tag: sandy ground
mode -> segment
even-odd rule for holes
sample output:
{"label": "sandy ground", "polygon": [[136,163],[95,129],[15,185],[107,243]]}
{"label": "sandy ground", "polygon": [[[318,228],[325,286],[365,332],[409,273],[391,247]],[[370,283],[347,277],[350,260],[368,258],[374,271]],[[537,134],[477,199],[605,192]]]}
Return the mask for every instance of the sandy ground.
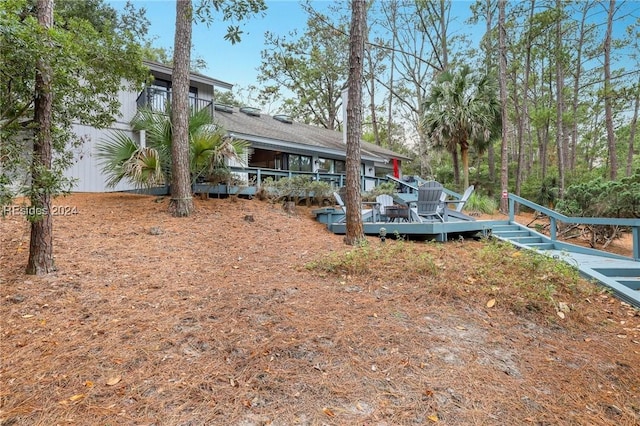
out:
{"label": "sandy ground", "polygon": [[560,265],[487,241],[424,243],[369,238],[369,245],[354,249],[313,220],[308,207],[297,207],[294,215],[285,214],[280,206],[256,200],[230,199],[196,200],[198,210],[191,218],[175,219],[166,214],[168,199],[124,194],[76,195],[56,200],[60,213],[54,221],[56,272],[44,277],[25,276],[29,229],[22,216],[0,218],[0,425],[423,425],[640,425],[640,313]]}

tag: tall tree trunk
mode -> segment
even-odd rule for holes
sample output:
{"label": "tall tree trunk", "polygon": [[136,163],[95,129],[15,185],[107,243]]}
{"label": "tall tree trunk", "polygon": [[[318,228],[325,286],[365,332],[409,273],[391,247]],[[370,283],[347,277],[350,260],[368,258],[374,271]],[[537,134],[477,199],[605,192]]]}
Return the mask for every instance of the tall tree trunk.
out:
{"label": "tall tree trunk", "polygon": [[369,46],[366,50],[369,68],[369,81],[370,87],[369,89],[370,101],[369,105],[370,109],[372,130],[374,137],[374,143],[379,146],[381,146],[381,142],[378,125],[376,106],[375,99],[375,86],[376,80],[374,59],[371,53],[372,46]]}
{"label": "tall tree trunk", "polygon": [[609,159],[609,178],[614,181],[617,177],[617,158],[614,127],[613,123],[612,100],[611,73],[611,58],[612,30],[613,18],[615,10],[615,0],[610,0],[608,13],[606,34],[603,48],[604,50],[604,84],[605,118],[605,122],[607,133],[607,140]]}
{"label": "tall tree trunk", "polygon": [[[503,195],[508,193],[508,152],[507,129],[508,125],[507,102],[507,86],[506,39],[505,17],[506,0],[498,0],[499,17],[498,18],[499,42],[498,55],[499,53],[499,90],[500,96],[502,129],[501,134],[502,138],[501,145],[501,190]],[[500,210],[505,214],[508,210],[508,199],[501,195]]]}
{"label": "tall tree trunk", "polygon": [[563,112],[564,114],[564,71],[563,57],[562,36],[562,4],[561,0],[556,0],[556,6],[559,12],[559,15],[556,22],[556,49],[555,53],[556,69],[556,100],[557,106],[556,113],[556,130],[557,158],[559,192],[558,197],[563,198],[565,179],[565,167],[564,136]]}
{"label": "tall tree trunk", "polygon": [[452,165],[455,185],[458,186],[460,185],[460,164],[458,153],[458,148],[456,144],[453,149],[453,151],[451,151],[452,161]]}
{"label": "tall tree trunk", "polygon": [[[519,101],[520,98],[517,93],[517,76],[514,76],[514,80],[513,101],[515,116],[517,123],[516,137],[517,143],[517,151],[516,153],[517,163],[515,179],[515,188],[514,190],[516,195],[521,195],[521,188],[523,176],[524,152],[524,122],[526,118],[523,113]],[[522,95],[523,99],[524,95]]]}
{"label": "tall tree trunk", "polygon": [[[492,37],[493,31],[493,19],[492,0],[486,0],[486,31],[485,35],[487,44],[485,58],[485,65],[487,76],[494,68],[494,62],[491,54],[493,45]],[[487,149],[488,170],[489,176],[489,180],[492,185],[495,181],[496,174],[495,169],[495,152],[494,143],[490,143]]]}
{"label": "tall tree trunk", "polygon": [[365,0],[351,0],[352,16],[350,34],[349,85],[347,108],[347,144],[346,167],[346,207],[347,205],[345,243],[349,245],[356,245],[364,239],[364,232],[361,211],[360,169],[361,157],[360,147],[362,123],[362,81],[366,18],[365,5]]}
{"label": "tall tree trunk", "polygon": [[[30,200],[31,204],[29,218],[31,222],[30,247],[26,273],[32,275],[43,275],[55,270],[53,255],[53,222],[51,210],[51,198],[48,180],[52,165],[52,115],[53,107],[52,80],[52,68],[47,58],[38,58],[36,65],[34,120],[37,126],[33,149],[33,155],[31,167],[31,189]],[[46,32],[53,27],[53,18],[54,0],[37,0],[37,21]],[[45,43],[51,44],[45,32]]]}
{"label": "tall tree trunk", "polygon": [[469,187],[469,154],[468,156],[469,148],[469,144],[467,140],[461,141],[460,147],[462,164],[463,172],[463,186],[465,189]]}
{"label": "tall tree trunk", "polygon": [[189,157],[189,118],[190,114],[189,95],[190,71],[189,73],[192,26],[192,0],[176,0],[176,26],[174,42],[174,60],[171,107],[172,139],[171,149],[172,159],[171,198],[169,209],[173,216],[180,217],[189,216],[193,210]]}
{"label": "tall tree trunk", "polygon": [[397,4],[396,0],[394,0],[390,3],[391,13],[391,25],[393,34],[391,38],[391,51],[390,64],[389,87],[388,113],[387,134],[387,147],[392,148],[393,114],[394,73],[395,65],[395,54],[396,38],[397,31],[396,27],[397,11]]}
{"label": "tall tree trunk", "polygon": [[[528,23],[527,24],[527,33],[525,49],[524,77],[521,100],[522,100],[522,107],[518,122],[518,154],[515,190],[516,195],[520,196],[522,183],[525,175],[525,135],[527,124],[529,121],[528,100],[529,92],[529,78],[531,63],[531,47],[533,42],[531,34],[535,8],[535,0],[531,0]],[[517,110],[518,98],[514,98],[514,102]]]}
{"label": "tall tree trunk", "polygon": [[582,57],[584,45],[586,28],[586,21],[589,11],[593,4],[590,0],[583,4],[582,14],[580,23],[579,34],[576,50],[575,72],[574,77],[573,91],[572,112],[573,118],[571,136],[571,141],[569,149],[568,158],[569,160],[567,165],[570,170],[574,170],[577,156],[578,132],[578,112],[579,102],[580,80],[582,76]]}
{"label": "tall tree trunk", "polygon": [[[541,175],[541,181],[545,179],[547,175],[548,165],[548,151],[550,128],[550,117],[547,113],[543,122],[536,126],[536,131],[538,139]],[[549,79],[541,78],[539,79],[540,83],[539,91],[533,101],[535,105],[541,105],[545,102],[541,98],[544,94],[546,81],[549,81],[548,104],[543,106],[550,109],[552,104],[551,87],[551,74],[549,74]],[[545,72],[544,59],[542,59],[540,75],[545,76]]]}
{"label": "tall tree trunk", "polygon": [[442,53],[441,54],[442,58],[442,62],[443,72],[448,70],[448,16],[447,16],[450,5],[448,6],[445,0],[440,0],[439,6],[440,6],[439,14],[440,26],[440,35],[441,39],[440,41]]}
{"label": "tall tree trunk", "polygon": [[634,113],[630,125],[629,144],[626,165],[626,176],[632,176],[632,170],[634,150],[634,145],[636,133],[638,119],[638,115],[640,106],[640,78],[635,91]]}

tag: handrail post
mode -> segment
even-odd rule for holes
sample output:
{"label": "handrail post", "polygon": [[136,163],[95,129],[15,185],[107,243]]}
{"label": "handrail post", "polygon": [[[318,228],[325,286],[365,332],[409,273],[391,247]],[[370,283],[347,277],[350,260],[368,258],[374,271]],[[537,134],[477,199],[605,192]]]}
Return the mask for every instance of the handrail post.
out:
{"label": "handrail post", "polygon": [[515,200],[510,197],[509,198],[509,222],[514,222],[515,220]]}
{"label": "handrail post", "polygon": [[556,228],[557,230],[556,223],[556,218],[552,217],[550,217],[550,237],[552,241],[555,241],[556,239]]}
{"label": "handrail post", "polygon": [[256,184],[258,189],[260,188],[261,184],[261,170],[259,167],[257,170],[257,180]]}
{"label": "handrail post", "polygon": [[639,261],[640,261],[640,226],[634,226],[633,228],[632,226],[633,247],[633,254],[634,260]]}

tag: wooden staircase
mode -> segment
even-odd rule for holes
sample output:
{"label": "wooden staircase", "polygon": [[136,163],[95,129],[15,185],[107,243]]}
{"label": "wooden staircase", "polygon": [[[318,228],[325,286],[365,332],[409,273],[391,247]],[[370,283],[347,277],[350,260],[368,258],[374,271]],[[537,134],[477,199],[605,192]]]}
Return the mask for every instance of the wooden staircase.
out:
{"label": "wooden staircase", "polygon": [[534,250],[540,253],[566,262],[577,268],[583,276],[596,280],[612,290],[616,296],[635,307],[640,308],[640,263],[630,258],[598,250],[582,247],[559,241],[552,241],[549,237],[515,222],[511,222],[507,224],[497,224],[492,226],[491,233],[492,237],[508,242],[522,249]]}

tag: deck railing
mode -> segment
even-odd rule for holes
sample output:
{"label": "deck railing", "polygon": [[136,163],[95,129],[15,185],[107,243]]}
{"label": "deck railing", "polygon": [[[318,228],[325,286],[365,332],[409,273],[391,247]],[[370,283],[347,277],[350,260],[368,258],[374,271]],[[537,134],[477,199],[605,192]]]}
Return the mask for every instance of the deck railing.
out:
{"label": "deck railing", "polygon": [[[283,170],[249,167],[230,167],[230,172],[246,175],[248,176],[248,181],[259,188],[264,180],[269,177],[275,180],[282,178],[291,178],[297,176],[307,176],[312,178],[312,180],[326,182],[335,188],[340,188],[346,185],[346,174],[322,172],[311,172]],[[361,188],[366,188],[372,184],[375,186],[388,181],[387,177],[361,176]]]}
{"label": "deck railing", "polygon": [[546,208],[535,203],[513,194],[508,194],[509,204],[509,219],[512,223],[515,219],[515,202],[524,205],[549,217],[550,221],[550,237],[552,241],[557,241],[557,221],[570,224],[599,225],[609,225],[630,227],[632,231],[633,259],[640,262],[640,219],[622,218],[571,217],[566,216],[553,210]]}

